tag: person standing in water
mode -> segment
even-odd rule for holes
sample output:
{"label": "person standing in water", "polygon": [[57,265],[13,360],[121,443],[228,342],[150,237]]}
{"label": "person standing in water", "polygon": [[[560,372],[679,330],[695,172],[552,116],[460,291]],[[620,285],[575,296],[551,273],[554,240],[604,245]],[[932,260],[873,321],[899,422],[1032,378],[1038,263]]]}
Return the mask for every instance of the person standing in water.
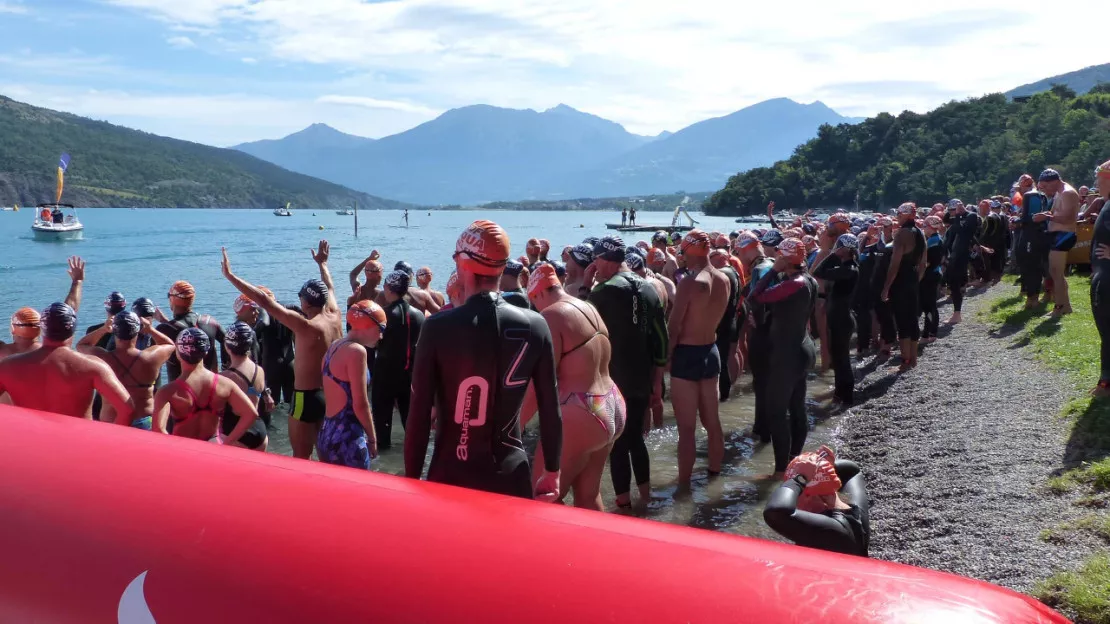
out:
{"label": "person standing in water", "polygon": [[858,240],[855,235],[848,233],[840,236],[834,244],[832,252],[820,261],[813,271],[813,277],[826,281],[830,286],[825,312],[830,344],[831,362],[835,378],[834,400],[842,407],[850,407],[854,402],[854,375],[850,352],[850,341],[855,328],[852,310],[853,298],[859,276],[858,264],[856,258]]}
{"label": "person standing in water", "polygon": [[[160,311],[156,311],[156,317],[160,322],[156,329],[174,340],[182,330],[192,327],[197,327],[207,335],[210,343],[223,343],[224,333],[222,326],[210,315],[199,315],[191,309],[195,299],[195,289],[189,282],[181,280],[174,283],[167,294],[173,318],[168,320]],[[175,353],[166,364],[168,380],[172,382],[180,375],[182,369]],[[207,351],[205,365],[210,371],[218,371],[220,365],[216,349]]]}
{"label": "person standing in water", "polygon": [[668,324],[668,332],[672,339],[669,360],[671,367],[671,401],[678,427],[678,480],[680,488],[689,487],[695,456],[695,432],[699,414],[708,436],[708,470],[710,477],[721,473],[724,450],[724,439],[718,411],[719,376],[722,368],[721,356],[717,348],[717,329],[723,318],[731,296],[729,279],[709,263],[710,239],[706,233],[696,229],[687,233],[679,246],[679,255],[684,259],[688,275],[677,284],[677,293]]}
{"label": "person standing in water", "polygon": [[924,317],[923,327],[921,335],[921,344],[930,344],[936,341],[939,328],[939,312],[938,305],[939,287],[942,280],[944,246],[942,234],[943,223],[940,217],[930,215],[925,220],[925,229],[923,233],[926,238],[926,266],[925,273],[920,282],[919,287],[920,306]]}
{"label": "person standing in water", "polygon": [[444,294],[430,288],[433,277],[432,271],[430,267],[424,266],[416,271],[415,276],[418,289],[428,294],[435,302],[440,310],[446,303]]}
{"label": "person standing in water", "polygon": [[[424,326],[413,373],[412,401],[405,438],[405,476],[419,480],[423,472],[431,427],[433,404],[438,408],[435,448],[426,478],[431,481],[512,496],[554,501],[561,491],[560,480],[562,429],[551,333],[540,315],[505,303],[498,294],[500,278],[510,254],[509,236],[496,223],[479,219],[466,228],[457,241],[454,259],[466,302],[461,306],[429,318]],[[534,488],[528,458],[521,437],[520,412],[530,381],[537,399],[544,469]]]}
{"label": "person standing in water", "polygon": [[303,315],[280,304],[270,295],[232,273],[226,249],[223,252],[222,273],[235,288],[262,307],[272,318],[292,331],[297,355],[294,362],[294,397],[292,409],[289,415],[289,435],[294,457],[309,460],[325,413],[325,403],[321,367],[324,354],[331,343],[340,338],[343,332],[342,321],[333,293],[334,289],[327,263],[330,253],[330,246],[326,240],[321,240],[317,250],[310,253],[319,268],[321,279],[311,279],[305,282],[298,294]]}
{"label": "person standing in water", "polygon": [[394,409],[398,411],[402,428],[406,427],[410,404],[414,360],[425,319],[425,315],[409,304],[404,297],[410,286],[409,275],[400,269],[388,274],[385,284],[386,303],[384,312],[388,320],[377,344],[377,349],[373,364],[372,409],[379,448],[383,450],[391,448],[391,441]]}
{"label": "person standing in water", "polygon": [[[600,489],[603,473],[615,440],[624,430],[626,417],[624,399],[608,373],[608,365],[611,355],[608,331],[597,310],[566,293],[559,283],[553,267],[541,264],[531,275],[528,288],[529,297],[546,321],[552,334],[561,410],[563,435],[559,501],[572,490],[575,507],[603,511]],[[535,411],[534,392],[530,392],[522,418],[522,425],[526,425]],[[541,446],[536,453],[534,477],[540,477],[539,467],[543,464],[543,450]]]}
{"label": "person standing in water", "polygon": [[751,298],[751,290],[755,284],[772,272],[775,260],[768,258],[759,238],[753,232],[743,232],[734,243],[738,258],[750,276],[750,282],[746,289],[745,304],[750,325],[747,342],[748,364],[752,374],[755,411],[751,435],[765,444],[770,441],[770,431],[766,414],[768,405],[767,390],[769,354],[770,324],[767,307]]}
{"label": "person standing in water", "polygon": [[[118,415],[109,404],[102,409],[100,420],[108,422],[128,421],[119,424],[128,424],[138,429],[152,430],[153,401],[155,388],[162,367],[174,352],[174,341],[152,327],[150,321],[129,311],[121,311],[111,316],[93,332],[85,335],[76,345],[78,351],[104,361],[127,389],[135,408],[133,414]],[[139,337],[144,335],[153,338],[152,346],[146,349],[140,349],[137,344]],[[114,340],[114,349],[108,350],[99,346],[109,334]]]}
{"label": "person standing in water", "polygon": [[[227,330],[225,344],[228,350],[230,366],[220,373],[231,381],[253,401],[259,416],[234,445],[265,452],[268,445],[267,423],[274,404],[270,391],[267,387],[264,370],[251,357],[252,348],[256,343],[254,331],[249,322],[237,321]],[[231,405],[226,405],[220,424],[220,435],[228,437],[237,429],[239,418]]]}
{"label": "person standing in water", "polygon": [[[1110,210],[1101,210],[1095,222],[1091,244],[1092,249],[1090,295],[1092,311],[1100,339],[1100,378],[1091,393],[1097,396],[1110,396]],[[1095,171],[1099,194],[1104,202],[1110,199],[1110,160],[1097,167]]]}
{"label": "person standing in water", "polygon": [[[373,250],[369,256],[353,268],[349,275],[349,280],[353,293],[346,302],[348,308],[356,302],[362,300],[378,301],[382,294],[379,287],[384,276],[382,263],[379,261],[380,255],[377,250]],[[359,283],[359,276],[365,270],[365,284]]]}
{"label": "person standing in water", "polygon": [[[710,255],[710,263],[729,280],[729,295],[725,310],[716,330],[716,345],[722,361],[719,377],[719,399],[726,402],[730,397],[731,389],[740,370],[738,344],[740,336],[739,311],[741,296],[741,276],[729,262],[730,254],[724,249],[714,249]],[[665,292],[661,298],[666,301]]]}
{"label": "person standing in water", "polygon": [[91,409],[94,392],[99,392],[118,414],[125,414],[129,417],[117,419],[121,424],[129,424],[134,405],[126,389],[118,380],[110,367],[100,360],[77,352],[70,348],[77,324],[77,314],[67,303],[57,302],[47,307],[40,315],[42,342],[40,347],[26,352],[9,356],[0,360],[0,395],[7,393],[15,406],[91,420]]}
{"label": "person standing in water", "polygon": [[510,259],[506,264],[500,280],[501,298],[508,303],[524,309],[529,309],[530,305],[521,283],[521,274],[524,269],[523,263]]}
{"label": "person standing in water", "polygon": [[1062,180],[1059,173],[1052,169],[1047,169],[1039,175],[1039,180],[1046,195],[1052,198],[1051,209],[1032,216],[1036,223],[1048,222],[1049,251],[1048,258],[1049,274],[1053,284],[1053,299],[1056,305],[1051,315],[1058,317],[1071,313],[1072,309],[1070,304],[1066,272],[1068,252],[1074,247],[1077,241],[1076,229],[1080,202],[1079,195],[1073,187]]}
{"label": "person standing in water", "polygon": [[916,205],[904,202],[897,210],[899,228],[894,237],[891,261],[884,279],[882,298],[883,302],[889,302],[900,342],[901,365],[900,372],[904,372],[916,367],[920,331],[919,320],[920,316],[919,283],[926,266],[926,242],[923,234],[915,225]]}
{"label": "person standing in water", "polygon": [[386,312],[374,302],[363,300],[356,303],[347,310],[346,319],[350,329],[345,338],[334,343],[325,355],[323,365],[324,385],[327,402],[327,414],[318,441],[318,455],[321,462],[368,470],[372,459],[378,457],[378,441],[366,388],[370,381],[368,349],[374,349],[385,331],[387,320]]}
{"label": "person standing in water", "polygon": [[589,285],[585,284],[585,271],[593,262],[593,246],[583,243],[573,247],[568,253],[569,260],[567,264],[567,277],[564,287],[565,291],[581,299],[586,299],[590,291]]}

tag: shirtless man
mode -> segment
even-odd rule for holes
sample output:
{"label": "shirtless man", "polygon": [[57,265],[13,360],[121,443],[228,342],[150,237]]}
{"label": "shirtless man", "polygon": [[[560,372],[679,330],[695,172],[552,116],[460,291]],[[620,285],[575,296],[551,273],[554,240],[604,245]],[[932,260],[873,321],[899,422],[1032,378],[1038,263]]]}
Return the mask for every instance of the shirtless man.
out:
{"label": "shirtless man", "polygon": [[674,255],[672,255],[668,249],[669,237],[666,232],[659,230],[652,237],[651,243],[653,248],[661,250],[665,254],[666,258],[661,271],[656,270],[655,273],[660,273],[665,277],[673,281],[675,280],[675,273],[678,269],[678,262]]}
{"label": "shirtless man", "polygon": [[[117,414],[133,414],[133,404],[126,389],[117,379],[109,366],[94,358],[78,353],[70,348],[77,323],[77,315],[73,308],[63,302],[50,304],[41,315],[42,347],[0,359],[0,394],[7,392],[15,406],[92,420],[91,411],[94,392],[99,392],[106,402],[112,406]],[[119,419],[123,423],[129,423],[129,419]]]}
{"label": "shirtless man", "polygon": [[664,286],[666,296],[663,301],[666,316],[669,318],[676,292],[676,287],[674,282],[669,278],[660,273],[665,267],[667,260],[666,252],[655,248],[648,250],[646,262],[647,268],[651,271],[654,278]]}
{"label": "shirtless man", "polygon": [[417,270],[415,276],[418,289],[430,295],[440,309],[445,305],[446,301],[443,293],[437,291],[430,288],[433,277],[432,269],[426,266]]}
{"label": "shirtless man", "polygon": [[232,273],[226,249],[223,253],[222,274],[243,294],[258,304],[277,321],[292,331],[297,355],[294,361],[294,397],[293,406],[288,418],[290,441],[295,458],[310,459],[325,413],[325,400],[323,388],[322,363],[325,352],[332,343],[343,336],[343,319],[333,294],[334,288],[327,263],[331,247],[326,240],[321,240],[317,251],[311,252],[313,260],[318,264],[321,278],[306,280],[299,293],[300,303],[304,316],[280,304],[271,296]]}
{"label": "shirtless man", "polygon": [[9,343],[0,342],[0,359],[21,353],[26,353],[42,346],[39,340],[40,330],[40,314],[31,307],[25,307],[15,311],[10,320],[10,329],[13,341]]}
{"label": "shirtless man", "polygon": [[[353,293],[348,299],[346,307],[348,308],[357,301],[366,300],[377,302],[382,293],[379,287],[383,278],[383,266],[378,259],[380,255],[377,250],[373,250],[369,256],[355,267],[349,274],[349,279]],[[365,270],[365,284],[360,284],[358,277]]]}
{"label": "shirtless man", "polygon": [[[149,319],[141,318],[129,310],[109,316],[105,322],[91,333],[85,335],[76,345],[77,351],[97,358],[108,365],[127,390],[134,406],[134,413],[120,416],[109,406],[103,406],[100,416],[101,421],[129,425],[140,429],[151,430],[154,401],[154,389],[162,367],[174,352],[174,341],[152,327]],[[149,335],[153,340],[153,345],[141,351],[136,344],[139,335]],[[107,336],[114,338],[114,349],[110,351],[97,345]]]}
{"label": "shirtless man", "polygon": [[[403,298],[413,307],[422,312],[429,314],[433,314],[439,311],[442,306],[432,297],[430,293],[416,286],[410,286]],[[409,263],[402,260],[395,264],[394,271],[404,271],[409,277],[410,284],[416,274]],[[379,297],[377,303],[384,308],[388,305],[384,291]]]}
{"label": "shirtless man", "polygon": [[1033,215],[1033,221],[1040,223],[1048,220],[1049,252],[1049,273],[1053,283],[1053,298],[1056,305],[1051,315],[1058,317],[1072,313],[1065,274],[1068,253],[1077,243],[1076,227],[1080,203],[1080,196],[1072,186],[1062,180],[1059,173],[1052,169],[1047,169],[1039,175],[1039,181],[1046,195],[1052,198],[1051,210]]}
{"label": "shirtless man", "polygon": [[594,261],[592,245],[583,243],[573,247],[568,253],[567,274],[564,290],[568,293],[581,299],[587,299],[590,290],[585,281],[585,271]]}
{"label": "shirtless man", "polygon": [[526,242],[526,252],[527,262],[523,263],[526,266],[531,267],[540,261],[541,249],[540,239],[532,238]]}
{"label": "shirtless man", "polygon": [[708,470],[711,477],[721,472],[724,452],[723,432],[718,413],[718,380],[722,361],[716,345],[716,330],[726,308],[730,294],[728,278],[708,262],[710,240],[707,234],[696,229],[686,234],[678,251],[684,257],[688,276],[678,283],[674,306],[668,324],[669,333],[672,337],[669,361],[671,368],[672,391],[671,398],[679,432],[678,455],[678,479],[680,488],[689,488],[695,458],[695,430],[699,413],[708,436]]}

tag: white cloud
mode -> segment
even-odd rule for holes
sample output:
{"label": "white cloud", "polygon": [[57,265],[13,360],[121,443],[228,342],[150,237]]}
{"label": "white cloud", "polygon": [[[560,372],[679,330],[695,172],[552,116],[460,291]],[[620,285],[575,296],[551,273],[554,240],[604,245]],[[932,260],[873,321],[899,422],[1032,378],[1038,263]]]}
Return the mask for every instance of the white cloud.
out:
{"label": "white cloud", "polygon": [[193,48],[196,47],[196,43],[190,38],[186,36],[174,36],[166,39],[167,44],[174,48],[183,49]]}
{"label": "white cloud", "polygon": [[29,10],[19,1],[12,2],[0,0],[0,14],[4,13],[21,15],[29,13]]}
{"label": "white cloud", "polygon": [[256,59],[252,57],[244,57],[240,59],[242,63],[253,65],[258,63],[257,59]]}
{"label": "white cloud", "polygon": [[316,99],[316,103],[360,107],[378,110],[392,110],[413,113],[421,115],[435,116],[443,112],[423,106],[400,101],[378,99],[358,96],[325,95]]}

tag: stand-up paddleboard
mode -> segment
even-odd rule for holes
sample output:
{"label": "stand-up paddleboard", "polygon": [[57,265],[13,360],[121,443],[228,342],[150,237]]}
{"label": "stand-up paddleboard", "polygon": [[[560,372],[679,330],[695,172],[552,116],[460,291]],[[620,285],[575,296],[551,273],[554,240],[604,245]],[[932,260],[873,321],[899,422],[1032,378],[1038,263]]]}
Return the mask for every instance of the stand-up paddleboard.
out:
{"label": "stand-up paddleboard", "polygon": [[248,622],[501,623],[535,622],[726,623],[749,622],[866,623],[919,622],[1024,624],[1067,621],[1033,599],[988,584],[911,567],[707,531],[515,499],[179,438],[118,426],[0,406],[0,622],[238,623]]}

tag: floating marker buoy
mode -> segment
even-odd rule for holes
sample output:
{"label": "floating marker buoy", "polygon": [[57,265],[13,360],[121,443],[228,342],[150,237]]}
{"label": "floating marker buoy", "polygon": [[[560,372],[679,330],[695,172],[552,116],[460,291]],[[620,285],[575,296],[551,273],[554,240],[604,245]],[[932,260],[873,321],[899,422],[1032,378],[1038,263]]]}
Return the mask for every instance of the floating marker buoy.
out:
{"label": "floating marker buoy", "polygon": [[323,225],[320,225],[318,226],[319,230],[323,230],[325,229]]}

